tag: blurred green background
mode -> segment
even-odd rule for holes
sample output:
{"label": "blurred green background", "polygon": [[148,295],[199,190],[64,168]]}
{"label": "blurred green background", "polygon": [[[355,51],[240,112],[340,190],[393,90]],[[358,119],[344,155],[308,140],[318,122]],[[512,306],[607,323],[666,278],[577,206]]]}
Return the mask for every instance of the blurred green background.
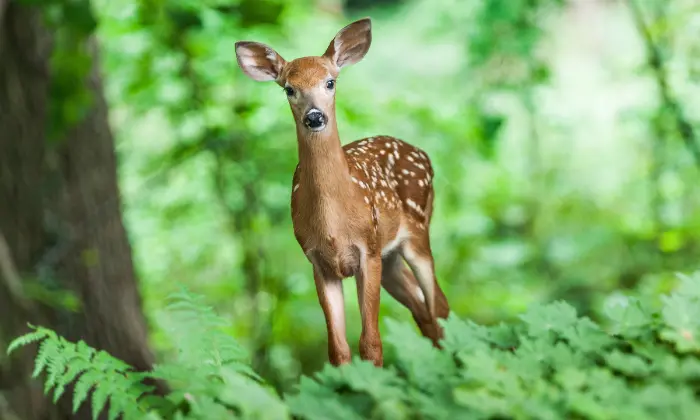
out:
{"label": "blurred green background", "polygon": [[[294,127],[286,99],[277,85],[252,82],[236,66],[234,43],[242,39],[268,43],[286,59],[321,54],[337,31],[352,20],[366,16],[373,17],[373,45],[363,61],[343,71],[337,89],[339,128],[343,143],[377,134],[392,134],[427,150],[435,167],[436,208],[431,231],[439,280],[456,314],[489,324],[514,318],[532,303],[566,299],[591,318],[626,289],[655,292],[668,290],[675,272],[697,270],[700,245],[700,143],[697,134],[700,105],[700,7],[692,0],[597,1],[593,0],[497,0],[474,2],[456,0],[94,0],[104,75],[120,162],[119,173],[127,227],[134,251],[146,313],[152,324],[152,343],[162,358],[168,355],[160,314],[165,296],[182,285],[205,296],[218,312],[233,320],[234,334],[250,348],[255,368],[279,389],[288,390],[301,373],[312,373],[327,361],[325,323],[315,293],[310,266],[293,237],[289,206],[292,173],[298,160]],[[350,343],[356,349],[360,328],[354,281],[345,282]],[[410,314],[383,291],[381,316],[411,322]]]}

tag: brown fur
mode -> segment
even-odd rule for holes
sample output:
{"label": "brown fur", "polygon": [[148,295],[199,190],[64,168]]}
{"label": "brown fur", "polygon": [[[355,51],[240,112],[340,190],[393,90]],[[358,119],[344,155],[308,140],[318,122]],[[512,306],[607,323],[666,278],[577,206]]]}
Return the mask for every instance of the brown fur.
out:
{"label": "brown fur", "polygon": [[[426,153],[402,140],[387,136],[375,136],[341,146],[337,128],[334,90],[327,88],[328,80],[336,80],[341,67],[358,62],[367,52],[371,39],[369,19],[363,19],[341,29],[322,57],[304,57],[288,62],[264,44],[245,42],[236,44],[239,64],[254,80],[273,80],[281,86],[293,89],[290,105],[297,127],[299,163],[293,177],[291,209],[295,237],[312,265],[320,303],[327,321],[330,362],[336,365],[350,361],[351,356],[345,335],[345,319],[339,301],[342,297],[341,279],[355,275],[362,318],[361,357],[380,366],[383,362],[381,341],[378,325],[380,286],[384,287],[392,296],[409,309],[421,330],[437,346],[442,333],[436,318],[445,318],[449,312],[449,305],[435,278],[434,263],[430,247],[429,228],[433,205],[433,169]],[[310,109],[320,109],[327,117],[326,126],[319,131],[308,129],[302,121]],[[402,263],[406,260],[411,270]]]}

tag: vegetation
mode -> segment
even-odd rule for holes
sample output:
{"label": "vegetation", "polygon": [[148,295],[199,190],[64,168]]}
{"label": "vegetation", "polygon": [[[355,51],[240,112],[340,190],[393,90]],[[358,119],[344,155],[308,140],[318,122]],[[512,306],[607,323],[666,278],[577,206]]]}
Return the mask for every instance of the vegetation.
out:
{"label": "vegetation", "polygon": [[[58,399],[72,381],[78,378],[73,395],[74,410],[88,398],[88,392],[94,387],[91,400],[94,419],[109,400],[109,419],[123,413],[125,419],[291,418],[316,419],[492,418],[541,419],[578,418],[692,419],[700,415],[699,387],[700,371],[700,272],[692,277],[682,276],[678,289],[660,300],[628,297],[609,307],[606,313],[612,327],[606,332],[588,318],[578,316],[575,309],[564,302],[533,306],[521,315],[518,323],[485,327],[452,315],[443,324],[446,333],[440,351],[427,339],[418,335],[409,324],[387,320],[387,341],[395,356],[395,365],[382,369],[357,358],[352,363],[336,368],[329,365],[312,377],[302,377],[297,390],[281,398],[271,391],[244,361],[242,348],[220,328],[226,323],[197,297],[184,291],[173,296],[167,311],[178,320],[178,328],[169,331],[179,353],[172,362],[156,366],[152,372],[137,373],[124,363],[81,342],[71,343],[42,327],[13,341],[8,351],[39,340],[40,344],[34,375],[46,372],[45,389]],[[147,389],[140,382],[147,377],[168,380],[175,388],[168,397],[139,399]]]}
{"label": "vegetation", "polygon": [[[697,271],[700,246],[699,38],[697,34],[698,5],[692,0],[493,0],[473,3],[454,0],[72,0],[0,0],[0,349],[32,339],[43,344],[0,356],[0,419],[89,418],[110,395],[108,410],[140,410],[155,418],[286,417],[323,418],[329,409],[342,418],[445,418],[449,416],[536,418],[695,418],[697,409],[697,276],[680,281],[675,273]],[[453,310],[443,352],[428,347],[415,331],[409,312],[382,292],[381,329],[387,346],[383,371],[358,362],[340,369],[327,368],[325,324],[309,269],[292,233],[288,202],[297,155],[293,124],[283,93],[276,86],[251,83],[236,65],[233,45],[241,39],[270,43],[286,58],[322,53],[339,28],[362,15],[373,18],[373,44],[366,58],[343,74],[337,85],[339,129],[343,142],[378,134],[395,135],[428,151],[435,169],[436,206],[431,233],[438,277]],[[349,342],[358,343],[360,330],[354,283],[345,282]],[[41,400],[30,374],[35,366],[57,401]],[[112,385],[92,394],[85,392],[93,382]],[[74,417],[72,404],[97,398],[97,404],[83,403]],[[84,385],[67,386],[72,377]]]}

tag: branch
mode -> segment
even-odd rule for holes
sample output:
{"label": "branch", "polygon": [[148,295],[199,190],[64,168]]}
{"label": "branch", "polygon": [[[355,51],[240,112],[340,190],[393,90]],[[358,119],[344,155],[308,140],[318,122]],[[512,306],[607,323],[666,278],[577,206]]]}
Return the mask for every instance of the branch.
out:
{"label": "branch", "polygon": [[22,289],[21,278],[12,258],[9,246],[2,232],[0,232],[0,274],[11,298],[15,298],[17,302],[22,308],[27,309],[29,308],[29,303],[23,293]]}
{"label": "branch", "polygon": [[674,97],[668,84],[668,80],[661,52],[658,45],[654,41],[650,31],[646,23],[641,10],[636,0],[627,0],[628,6],[631,10],[634,22],[643,38],[645,44],[648,64],[652,68],[661,97],[663,105],[670,111],[674,119],[675,126],[685,145],[694,158],[697,167],[700,169],[700,146],[696,143],[694,130],[692,126],[685,117],[683,111],[675,97]]}

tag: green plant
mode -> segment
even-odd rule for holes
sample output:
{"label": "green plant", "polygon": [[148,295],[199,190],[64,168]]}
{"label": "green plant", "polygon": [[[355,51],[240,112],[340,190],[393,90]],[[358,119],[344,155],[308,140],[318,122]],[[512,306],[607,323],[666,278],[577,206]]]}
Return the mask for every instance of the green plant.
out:
{"label": "green plant", "polygon": [[[247,354],[239,344],[222,329],[228,324],[198,297],[184,290],[170,295],[166,311],[169,337],[175,348],[175,356],[171,362],[155,366],[151,372],[136,372],[128,365],[104,352],[93,349],[82,341],[71,343],[50,330],[42,327],[32,327],[35,331],[15,339],[8,348],[8,352],[35,342],[39,342],[39,350],[35,360],[34,378],[45,372],[45,393],[53,393],[54,402],[58,401],[68,386],[77,378],[73,395],[74,412],[87,400],[92,389],[91,405],[93,417],[97,416],[109,401],[109,419],[115,419],[122,412],[124,419],[161,418],[188,419],[236,418],[287,418],[287,409],[252,370],[247,362]],[[142,384],[146,379],[166,381],[173,390],[165,397],[148,394],[153,388]]]}
{"label": "green plant", "polygon": [[[607,332],[588,318],[577,316],[575,309],[563,301],[533,307],[520,316],[521,322],[485,327],[452,315],[444,322],[445,332],[442,351],[434,348],[428,340],[418,335],[410,324],[387,321],[386,350],[395,353],[396,364],[379,369],[360,359],[338,368],[328,366],[312,377],[302,377],[297,391],[282,398],[270,392],[244,362],[244,353],[232,338],[220,330],[223,323],[199,298],[187,292],[176,293],[168,310],[178,328],[170,330],[179,353],[175,360],[146,373],[133,373],[127,365],[102,352],[98,352],[81,342],[73,344],[42,327],[13,341],[8,351],[40,340],[34,375],[45,372],[46,391],[54,390],[54,400],[58,399],[72,380],[78,378],[73,397],[75,407],[86,400],[89,389],[96,384],[92,399],[94,414],[110,399],[110,419],[122,411],[126,419],[153,418],[197,419],[204,418],[326,419],[483,418],[547,419],[576,418],[692,419],[700,417],[700,403],[696,397],[700,390],[700,272],[692,276],[680,275],[678,288],[657,302],[647,298],[625,297],[607,306],[606,313],[610,326]],[[139,382],[146,377],[168,380],[174,391],[164,398],[138,399],[148,390]]]}
{"label": "green plant", "polygon": [[700,331],[700,274],[693,277],[682,276],[680,286],[673,294],[662,298],[661,312],[654,311],[650,302],[631,297],[610,306],[607,313],[611,323],[611,333],[605,332],[588,318],[578,317],[573,307],[563,302],[533,307],[519,317],[522,322],[512,325],[482,326],[451,316],[445,323],[444,350],[438,351],[406,325],[390,322],[387,341],[397,354],[397,365],[383,370],[370,369],[365,363],[357,361],[340,369],[326,368],[313,379],[302,378],[299,394],[288,398],[291,411],[305,418],[323,419],[327,410],[342,414],[335,418],[531,418],[544,419],[577,418],[605,419],[614,418],[697,418],[700,414],[700,404],[694,396],[700,391],[700,364],[697,338]]}

